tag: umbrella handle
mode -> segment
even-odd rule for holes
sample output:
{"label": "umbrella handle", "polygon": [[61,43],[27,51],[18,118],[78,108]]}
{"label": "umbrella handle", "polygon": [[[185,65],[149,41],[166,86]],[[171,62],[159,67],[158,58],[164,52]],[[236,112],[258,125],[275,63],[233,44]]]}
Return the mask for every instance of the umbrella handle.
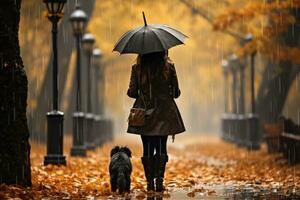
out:
{"label": "umbrella handle", "polygon": [[144,12],[145,11],[142,12],[144,23],[144,25],[147,26],[147,23],[146,18]]}

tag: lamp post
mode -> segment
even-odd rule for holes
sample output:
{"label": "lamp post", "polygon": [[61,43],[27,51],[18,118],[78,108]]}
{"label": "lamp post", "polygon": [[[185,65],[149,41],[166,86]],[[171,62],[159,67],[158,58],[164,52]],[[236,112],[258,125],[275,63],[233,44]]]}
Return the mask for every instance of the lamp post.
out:
{"label": "lamp post", "polygon": [[[92,61],[92,65],[94,69],[94,84],[95,102],[95,113],[94,118],[93,135],[96,136],[95,141],[96,145],[99,146],[103,143],[103,126],[104,128],[103,121],[103,105],[102,86],[103,73],[101,64],[102,56],[103,56],[102,52],[99,48],[95,48],[94,50],[93,48]],[[99,89],[100,90],[101,93],[100,100],[99,102]],[[102,87],[98,88],[99,83],[100,81],[101,86]]]}
{"label": "lamp post", "polygon": [[[255,61],[256,51],[253,51],[250,55],[250,80],[251,102],[251,113],[255,113],[255,94],[254,82],[255,70],[254,65]],[[247,42],[251,42],[253,39],[253,35],[249,33],[249,34],[246,35],[244,41]]]}
{"label": "lamp post", "polygon": [[239,92],[239,108],[238,112],[240,115],[244,115],[245,113],[245,67],[246,67],[244,63],[240,62],[239,63],[238,67],[239,71],[239,87],[240,85]]}
{"label": "lamp post", "polygon": [[232,102],[233,106],[232,107],[233,109],[231,127],[231,135],[232,139],[231,140],[237,144],[241,144],[241,139],[240,135],[241,131],[241,126],[240,120],[241,122],[240,108],[240,102],[237,101],[238,97],[237,92],[237,79],[238,81],[237,74],[240,67],[240,62],[238,57],[236,54],[232,54],[229,59],[229,63],[232,74]]}
{"label": "lamp post", "polygon": [[241,61],[241,59],[238,59],[238,63],[239,75],[239,87],[240,85],[239,92],[239,102],[238,119],[239,123],[238,128],[238,138],[237,142],[239,146],[246,146],[246,141],[247,133],[246,135],[247,129],[247,119],[245,113],[245,70],[246,66],[245,62],[241,62],[244,61],[246,60],[244,59]]}
{"label": "lamp post", "polygon": [[[260,144],[259,125],[259,117],[256,113],[255,104],[255,89],[254,85],[255,75],[255,63],[256,51],[253,51],[250,55],[250,81],[251,101],[251,113],[248,114],[247,121],[248,119],[247,126],[247,148],[250,150],[256,150],[260,149]],[[247,34],[245,38],[245,40],[249,42],[253,40],[253,35],[251,34]]]}
{"label": "lamp post", "polygon": [[91,62],[93,50],[93,45],[94,47],[95,40],[94,36],[90,33],[85,33],[82,40],[82,45],[87,57],[87,112],[85,116],[86,124],[85,122],[86,128],[86,147],[89,149],[95,149],[93,130],[93,125],[94,117],[92,112],[91,93]]}
{"label": "lamp post", "polygon": [[251,94],[251,112],[255,114],[256,113],[255,96],[255,88],[254,84],[255,76],[255,65],[254,67],[255,63],[256,51],[252,53],[251,54],[250,68],[251,90],[250,88]]}
{"label": "lamp post", "polygon": [[52,107],[52,111],[47,113],[47,154],[44,158],[44,165],[50,164],[59,165],[66,165],[66,160],[63,154],[63,123],[64,113],[58,110],[58,106],[59,108],[58,101],[58,71],[57,48],[57,25],[59,21],[63,14],[63,7],[67,0],[43,0],[47,8],[48,14],[48,18],[52,24],[52,34],[53,56],[53,61],[52,75],[53,79],[52,82],[53,98]]}
{"label": "lamp post", "polygon": [[232,112],[233,114],[237,114],[238,112],[237,95],[237,72],[238,68],[237,61],[238,63],[238,58],[236,54],[232,54],[229,59],[229,63],[232,75]]}
{"label": "lamp post", "polygon": [[87,17],[86,13],[82,10],[81,10],[79,4],[78,6],[77,4],[75,9],[72,13],[70,17],[70,21],[72,26],[74,36],[76,39],[77,60],[76,65],[76,80],[77,84],[76,91],[76,110],[73,114],[73,145],[71,149],[71,155],[74,156],[80,156],[85,157],[86,155],[86,149],[84,145],[84,136],[85,136],[83,131],[84,121],[84,113],[82,112],[81,99],[81,43],[81,39],[85,29],[87,18]]}
{"label": "lamp post", "polygon": [[229,64],[227,60],[223,60],[221,64],[222,69],[224,77],[224,112],[227,113],[228,111],[228,76],[229,68]]}
{"label": "lamp post", "polygon": [[102,75],[103,77],[102,71],[101,60],[103,55],[101,50],[99,48],[95,48],[94,50],[93,48],[92,59],[92,65],[94,69],[94,79],[95,91],[94,91],[96,95],[94,96],[96,97],[95,102],[95,114],[96,114],[102,115],[102,100],[101,102],[102,95],[100,98],[100,103],[99,100],[99,89],[97,88],[99,81],[102,85]]}
{"label": "lamp post", "polygon": [[228,80],[229,64],[227,60],[223,60],[221,64],[221,67],[223,72],[224,80],[224,113],[222,117],[222,137],[225,141],[229,141],[230,133],[230,121],[228,113]]}

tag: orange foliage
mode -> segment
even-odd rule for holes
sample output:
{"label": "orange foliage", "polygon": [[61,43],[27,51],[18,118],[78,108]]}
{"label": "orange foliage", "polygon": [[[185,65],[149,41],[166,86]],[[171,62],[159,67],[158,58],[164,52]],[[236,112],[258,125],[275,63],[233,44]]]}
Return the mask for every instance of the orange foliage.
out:
{"label": "orange foliage", "polygon": [[[295,16],[291,13],[291,9],[300,8],[300,0],[284,0],[280,1],[272,1],[268,3],[261,1],[252,1],[245,4],[243,8],[237,9],[229,8],[222,14],[217,17],[213,26],[213,29],[217,31],[223,30],[234,27],[236,25],[244,25],[248,31],[252,32],[256,39],[238,50],[240,56],[257,51],[275,60],[281,60],[290,61],[294,63],[300,63],[300,50],[297,48],[287,46],[281,43],[280,39],[278,39],[282,33],[286,32],[290,26],[297,23]],[[247,23],[256,20],[256,26],[252,23]]]}
{"label": "orange foliage", "polygon": [[[211,185],[217,185],[222,186],[230,184],[235,187],[237,191],[246,186],[253,185],[253,186],[268,189],[281,189],[286,193],[300,189],[300,166],[288,166],[286,162],[279,161],[277,156],[267,154],[265,147],[261,151],[250,152],[244,149],[237,148],[233,145],[224,143],[216,138],[212,137],[203,137],[187,135],[185,136],[177,136],[183,146],[169,145],[169,151],[170,159],[167,165],[166,179],[165,183],[167,191],[162,194],[164,198],[172,198],[175,192],[182,188],[183,195],[190,197],[198,197],[199,194],[207,196],[214,196],[220,194],[217,188],[211,187]],[[33,184],[32,188],[24,188],[12,186],[0,185],[0,199],[16,198],[27,199],[40,199],[44,198],[55,199],[83,199],[90,197],[111,198],[116,197],[116,194],[110,192],[109,176],[108,170],[109,158],[109,150],[116,144],[107,144],[93,152],[90,151],[87,158],[80,158],[68,157],[68,165],[59,167],[50,165],[46,167],[42,165],[43,157],[45,153],[45,146],[33,144],[33,150],[31,155],[32,167],[32,180]],[[126,195],[135,199],[144,199],[154,194],[147,194],[145,191],[145,181],[143,169],[140,159],[142,147],[129,138],[123,139],[118,141],[118,145],[127,144],[131,149],[133,153],[132,163],[133,163],[132,183],[131,192]]]}
{"label": "orange foliage", "polygon": [[[262,2],[263,1],[255,2],[250,1],[252,2],[246,4],[243,8],[239,9],[229,9],[225,12],[217,17],[213,26],[214,30],[222,30],[227,28],[235,23],[239,23],[239,22],[252,19],[258,15],[264,14],[268,15],[272,12],[274,11],[281,12],[281,11],[293,8],[300,8],[300,1],[298,0],[284,0],[282,1],[274,1],[270,3]],[[295,23],[295,20],[293,16],[288,14],[289,13],[275,13],[277,14],[272,14],[272,21],[278,24],[286,24],[284,23],[290,24]]]}

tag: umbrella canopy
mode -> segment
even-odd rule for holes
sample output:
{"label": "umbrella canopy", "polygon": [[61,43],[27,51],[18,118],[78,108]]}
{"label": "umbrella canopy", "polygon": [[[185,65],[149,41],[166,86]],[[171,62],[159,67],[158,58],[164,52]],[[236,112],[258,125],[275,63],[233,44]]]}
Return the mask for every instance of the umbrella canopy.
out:
{"label": "umbrella canopy", "polygon": [[179,45],[184,44],[185,39],[188,38],[184,34],[177,30],[166,25],[158,24],[154,24],[148,25],[143,11],[144,25],[133,30],[126,32],[119,40],[114,47],[113,51],[117,51],[122,54],[130,53],[145,54],[155,52],[164,51],[169,49],[172,47]]}

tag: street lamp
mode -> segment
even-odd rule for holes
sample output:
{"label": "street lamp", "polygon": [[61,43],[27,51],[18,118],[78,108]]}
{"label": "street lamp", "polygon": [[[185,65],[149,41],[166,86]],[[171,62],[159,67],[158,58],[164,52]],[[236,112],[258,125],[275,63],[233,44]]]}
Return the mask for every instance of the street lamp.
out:
{"label": "street lamp", "polygon": [[[104,125],[103,116],[103,90],[102,92],[103,84],[103,72],[101,64],[102,56],[103,56],[102,52],[99,48],[95,48],[94,50],[93,48],[92,60],[92,64],[95,71],[94,72],[94,84],[95,102],[95,113],[94,117],[93,134],[96,137],[95,140],[96,145],[99,146],[103,143],[104,139],[103,134],[104,128],[103,130]],[[100,89],[99,87],[98,89],[99,81],[101,86]],[[100,90],[101,94],[102,95],[98,95]],[[99,96],[100,96],[100,101],[99,100]]]}
{"label": "street lamp", "polygon": [[228,111],[228,88],[227,90],[228,86],[228,76],[229,68],[229,64],[227,60],[223,60],[221,64],[222,69],[224,77],[224,112],[227,113]]}
{"label": "street lamp", "polygon": [[[255,61],[256,51],[253,51],[250,55],[250,80],[251,90],[250,88],[251,94],[251,113],[255,114],[255,94],[253,93],[255,93],[254,89],[255,90],[254,86],[255,70],[254,65]],[[253,39],[253,35],[250,33],[246,35],[244,40],[247,42],[251,42]]]}
{"label": "street lamp", "polygon": [[239,59],[238,67],[240,75],[239,76],[240,95],[239,102],[239,113],[240,115],[244,115],[245,113],[245,70],[246,66],[244,62],[243,62]]}
{"label": "street lamp", "polygon": [[67,0],[43,0],[47,8],[48,13],[47,14],[48,19],[52,22],[52,34],[53,56],[53,67],[52,76],[53,78],[52,82],[53,86],[52,85],[53,94],[52,111],[47,113],[47,154],[44,158],[44,165],[50,164],[59,165],[66,165],[66,160],[63,154],[63,123],[64,113],[58,110],[58,71],[57,48],[57,26],[58,22],[63,15],[63,7]]}
{"label": "street lamp", "polygon": [[90,33],[85,33],[82,40],[82,45],[87,57],[87,112],[85,116],[86,121],[85,126],[86,124],[86,147],[89,149],[95,149],[93,130],[93,125],[94,117],[92,113],[91,92],[91,62],[93,50],[93,45],[94,47],[95,40],[94,36]]}
{"label": "street lamp", "polygon": [[243,106],[243,81],[245,80],[241,80],[244,77],[240,76],[240,95],[239,102],[237,103],[238,96],[237,93],[237,72],[240,71],[241,73],[242,65],[240,61],[240,60],[236,54],[232,54],[229,59],[229,63],[231,71],[233,76],[232,87],[232,94],[233,110],[231,131],[232,135],[232,139],[236,144],[241,145],[243,144],[243,138],[245,138],[241,135],[245,132],[246,122],[243,112],[244,112],[242,108]]}
{"label": "street lamp", "polygon": [[228,73],[230,69],[228,68],[230,67],[228,61],[226,60],[222,60],[221,64],[222,72],[223,70],[224,80],[224,113],[222,117],[222,138],[226,141],[230,141],[230,133],[231,121],[228,112]]}
{"label": "street lamp", "polygon": [[99,48],[95,48],[93,51],[92,57],[93,63],[93,67],[95,71],[94,76],[95,83],[94,81],[94,83],[96,90],[94,91],[96,95],[94,96],[96,97],[95,104],[95,113],[101,115],[103,114],[103,107],[102,96],[101,94],[100,101],[99,103],[99,93],[97,87],[99,82],[100,82],[102,87],[103,76],[103,72],[101,64],[102,56],[103,56],[102,52]]}
{"label": "street lamp", "polygon": [[247,133],[246,135],[247,127],[247,119],[245,115],[245,69],[246,65],[245,64],[244,59],[242,60],[239,58],[238,58],[235,63],[237,68],[239,72],[239,94],[238,113],[238,123],[237,128],[238,130],[237,135],[237,139],[236,141],[239,146],[246,146],[246,141]]}
{"label": "street lamp", "polygon": [[[241,109],[241,113],[244,113],[244,106],[245,108],[244,101],[244,87],[245,89],[244,81],[245,77],[244,72],[245,67],[247,62],[246,61],[247,59],[245,55],[244,61],[245,59],[245,63],[242,64],[240,68],[240,84],[241,100],[240,98],[241,106],[240,104],[242,111]],[[251,33],[248,33],[241,41],[240,43],[243,48],[247,43],[250,43],[253,39],[253,37]],[[253,110],[254,108],[254,85],[252,88],[252,72],[251,75],[251,106]],[[251,72],[253,71],[251,66],[251,69],[250,67]],[[252,55],[251,58],[252,60]],[[253,92],[252,90],[253,88]]]}
{"label": "street lamp", "polygon": [[237,114],[238,113],[237,96],[237,78],[238,62],[238,58],[236,54],[232,54],[229,59],[229,63],[232,75],[233,80],[232,81],[232,112],[233,114]]}
{"label": "street lamp", "polygon": [[71,149],[71,155],[74,156],[80,156],[85,157],[86,155],[86,150],[84,144],[84,135],[83,131],[84,119],[84,113],[82,112],[81,101],[81,47],[80,49],[81,43],[81,39],[86,27],[87,17],[86,13],[82,10],[81,10],[79,4],[78,6],[77,4],[75,9],[72,13],[70,17],[70,21],[71,23],[74,36],[76,39],[77,61],[76,64],[76,78],[77,82],[76,95],[76,110],[73,114],[73,145]]}
{"label": "street lamp", "polygon": [[[256,113],[255,106],[255,89],[254,85],[255,75],[255,63],[256,51],[253,51],[250,55],[250,77],[251,105],[251,113],[248,114],[247,121],[248,119],[247,126],[247,148],[251,150],[256,150],[260,149],[260,144],[259,125],[259,117]],[[253,35],[249,33],[250,34],[247,34],[244,40],[249,42],[253,40]]]}

